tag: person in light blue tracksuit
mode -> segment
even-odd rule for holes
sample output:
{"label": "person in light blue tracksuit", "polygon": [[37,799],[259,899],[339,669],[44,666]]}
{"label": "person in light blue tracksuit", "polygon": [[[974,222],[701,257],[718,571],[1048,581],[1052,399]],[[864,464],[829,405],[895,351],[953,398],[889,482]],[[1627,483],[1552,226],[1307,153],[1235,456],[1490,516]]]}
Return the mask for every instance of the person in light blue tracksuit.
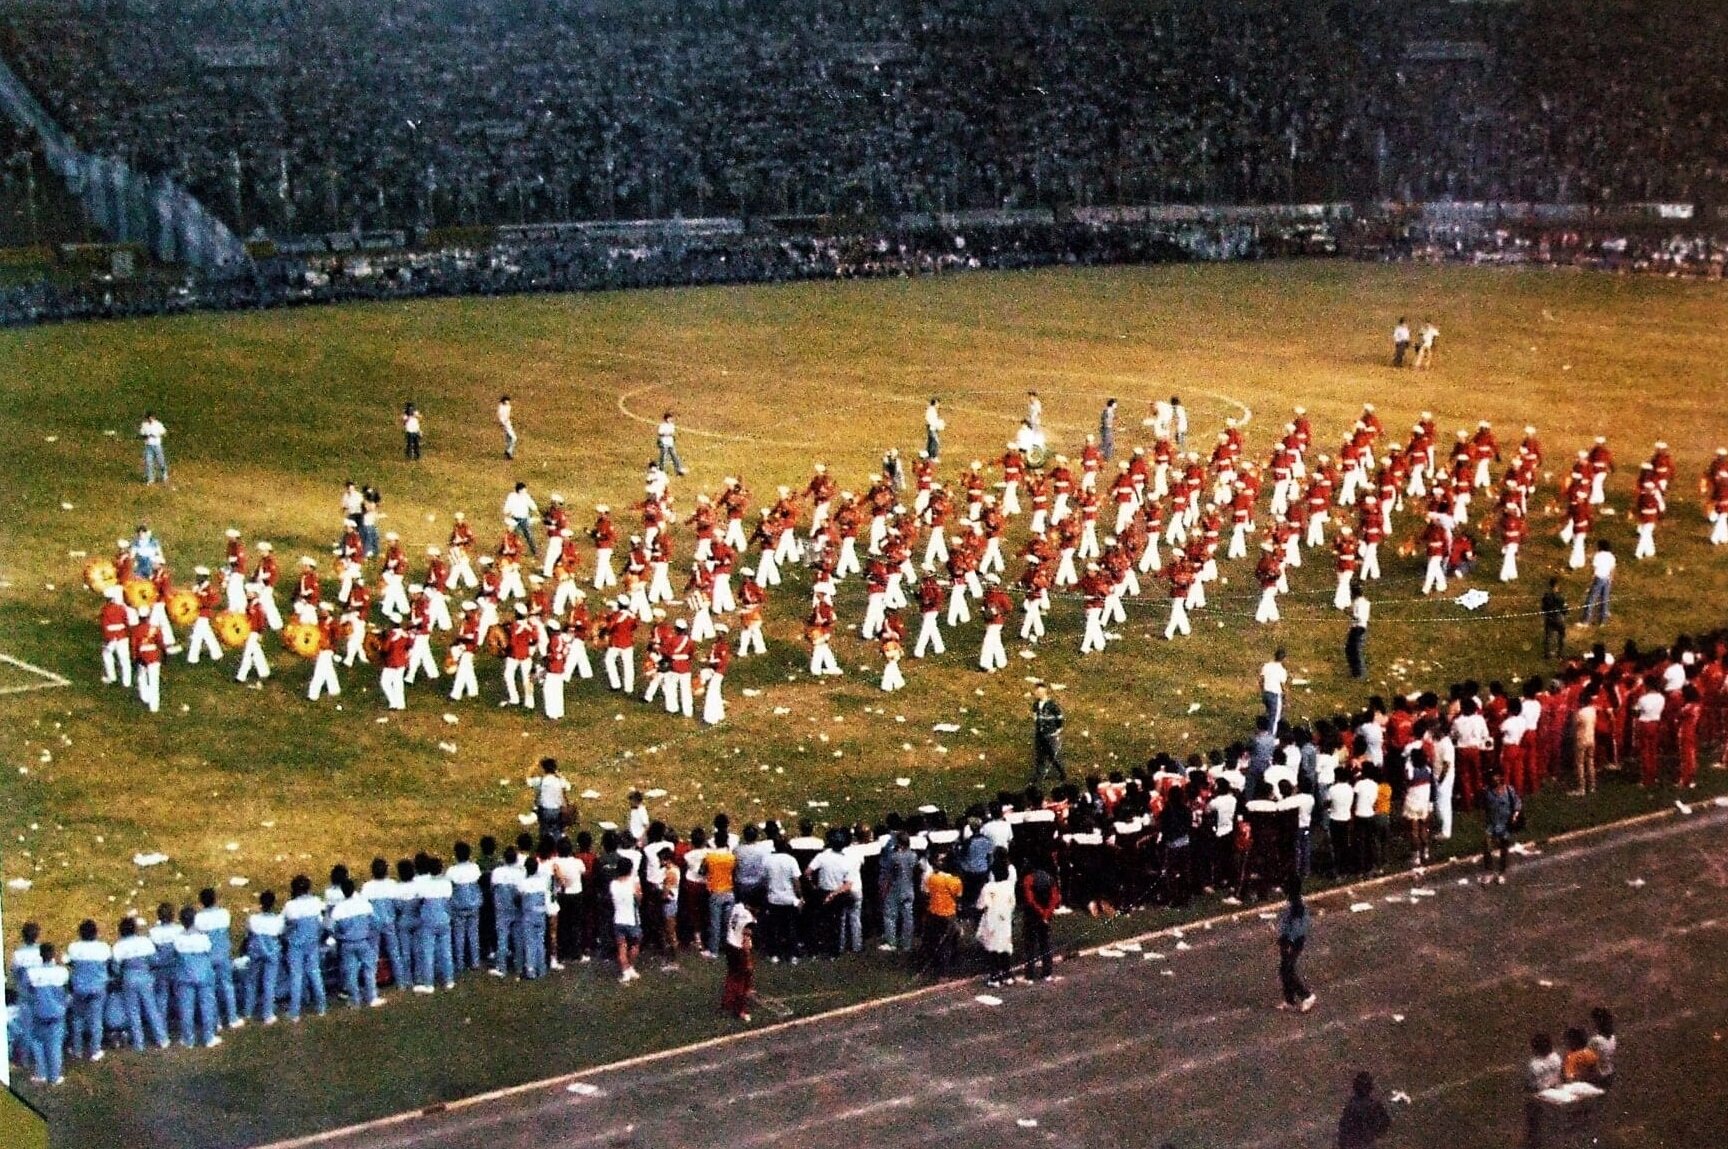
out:
{"label": "person in light blue tracksuit", "polygon": [[358,893],[351,879],[344,878],[339,887],[344,898],[331,908],[331,927],[337,941],[340,973],[344,989],[352,1007],[382,1006],[386,1002],[377,993],[378,932],[373,915],[373,908],[365,897]]}
{"label": "person in light blue tracksuit", "polygon": [[177,960],[174,977],[175,992],[183,1045],[189,1047],[196,1043],[210,1048],[222,1043],[218,1034],[216,975],[210,938],[195,928],[196,910],[189,905],[182,908],[180,918],[182,931],[173,942]]}
{"label": "person in light blue tracksuit", "polygon": [[398,946],[396,927],[398,896],[397,882],[390,877],[388,862],[381,857],[373,859],[370,866],[371,879],[362,884],[360,894],[371,907],[382,956],[388,962],[392,976],[398,984],[407,984],[406,966]]}
{"label": "person in light blue tracksuit", "polygon": [[434,984],[441,984],[447,989],[454,988],[454,966],[452,940],[452,902],[454,894],[453,883],[444,875],[442,860],[431,857],[416,882],[419,908],[419,925],[415,988],[416,992],[433,992]]}
{"label": "person in light blue tracksuit", "polygon": [[259,897],[260,911],[249,915],[246,948],[254,1008],[265,1025],[275,1024],[279,977],[283,958],[282,941],[286,925],[284,916],[276,910],[277,900],[274,890],[266,890]]}
{"label": "person in light blue tracksuit", "polygon": [[175,919],[175,908],[169,903],[163,902],[157,908],[157,923],[150,928],[149,938],[156,948],[156,954],[151,966],[154,977],[154,989],[158,1010],[167,1023],[171,1025],[173,1017],[173,981],[176,962],[174,943],[182,928]]}
{"label": "person in light blue tracksuit", "polygon": [[33,1054],[33,1012],[30,1005],[28,971],[42,964],[39,924],[27,921],[20,931],[21,945],[13,952],[9,965],[10,980],[17,994],[17,1029],[15,1038],[17,1045],[15,1060],[21,1064],[27,1063]]}
{"label": "person in light blue tracksuit", "polygon": [[69,974],[71,1026],[70,1041],[71,1052],[74,1057],[84,1056],[93,1061],[102,1060],[106,998],[112,951],[108,944],[99,940],[97,923],[87,919],[79,925],[79,939],[67,947],[67,966]]}
{"label": "person in light blue tracksuit", "polygon": [[237,1007],[234,980],[231,936],[232,922],[229,911],[218,905],[214,888],[203,888],[199,894],[200,908],[195,916],[194,927],[210,939],[212,964],[215,972],[215,989],[221,1024],[231,1028],[240,1028],[244,1023],[244,1019]]}
{"label": "person in light blue tracksuit", "polygon": [[513,963],[512,952],[519,941],[519,885],[525,873],[515,847],[509,847],[504,852],[503,863],[492,872],[491,881],[495,928],[495,948],[493,976],[503,977],[520,964],[520,953],[518,949]]}
{"label": "person in light blue tracksuit", "polygon": [[311,893],[311,880],[304,875],[296,875],[291,882],[291,899],[283,908],[285,924],[284,942],[289,977],[287,1018],[297,1022],[307,998],[319,1017],[326,1013],[327,1005],[322,966],[323,916],[324,903],[321,898]]}
{"label": "person in light blue tracksuit", "polygon": [[401,986],[418,985],[422,979],[418,968],[420,922],[417,878],[421,870],[416,860],[400,859],[397,864],[396,940],[402,963],[395,971],[396,982]]}
{"label": "person in light blue tracksuit", "polygon": [[452,921],[453,965],[457,970],[472,970],[480,968],[482,961],[479,922],[483,896],[480,886],[480,868],[471,858],[471,848],[467,842],[457,842],[454,847],[455,864],[450,867],[447,877],[452,887],[450,906]]}
{"label": "person in light blue tracksuit", "polygon": [[138,921],[128,915],[118,923],[118,938],[112,949],[112,964],[120,979],[120,997],[125,1024],[135,1050],[144,1050],[146,1039],[163,1049],[171,1043],[165,1020],[156,1003],[151,962],[156,952],[154,944],[137,932]]}
{"label": "person in light blue tracksuit", "polygon": [[40,950],[41,963],[29,969],[27,975],[30,1003],[33,1011],[32,1048],[35,1081],[57,1085],[63,1082],[63,1062],[68,1013],[70,1008],[69,971],[55,960],[55,950],[51,944],[43,943]]}
{"label": "person in light blue tracksuit", "polygon": [[530,855],[523,863],[524,876],[518,884],[519,918],[522,975],[524,979],[536,979],[545,975],[547,960],[546,936],[550,887],[549,874],[540,868],[538,859]]}

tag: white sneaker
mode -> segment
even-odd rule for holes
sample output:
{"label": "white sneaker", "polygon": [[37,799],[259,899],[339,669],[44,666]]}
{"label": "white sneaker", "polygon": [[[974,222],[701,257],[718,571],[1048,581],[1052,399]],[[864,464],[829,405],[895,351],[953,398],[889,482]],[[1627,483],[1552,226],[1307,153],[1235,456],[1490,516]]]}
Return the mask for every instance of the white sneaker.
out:
{"label": "white sneaker", "polygon": [[443,987],[446,991],[454,990],[456,987],[456,983],[452,982],[446,982]]}
{"label": "white sneaker", "polygon": [[435,988],[430,985],[417,985],[412,988],[414,993],[428,995],[435,993]]}
{"label": "white sneaker", "polygon": [[1317,1000],[1317,996],[1311,993],[1300,1003],[1300,1011],[1304,1013],[1311,1011]]}
{"label": "white sneaker", "polygon": [[368,1004],[372,1008],[379,1008],[385,1006],[387,1003],[387,999],[382,997],[376,997]]}
{"label": "white sneaker", "polygon": [[220,1045],[224,1042],[222,1037],[213,1035],[209,1040],[204,1043],[206,1048],[212,1048]]}
{"label": "white sneaker", "polygon": [[105,1055],[105,1051],[99,1048],[92,1052],[89,1058],[90,1062],[98,1062],[104,1059]]}
{"label": "white sneaker", "polygon": [[244,1027],[246,1023],[246,1018],[235,1018],[229,1025],[229,1029],[239,1029]]}
{"label": "white sneaker", "polygon": [[549,963],[549,968],[553,971],[562,971],[565,967],[564,963],[554,960]]}

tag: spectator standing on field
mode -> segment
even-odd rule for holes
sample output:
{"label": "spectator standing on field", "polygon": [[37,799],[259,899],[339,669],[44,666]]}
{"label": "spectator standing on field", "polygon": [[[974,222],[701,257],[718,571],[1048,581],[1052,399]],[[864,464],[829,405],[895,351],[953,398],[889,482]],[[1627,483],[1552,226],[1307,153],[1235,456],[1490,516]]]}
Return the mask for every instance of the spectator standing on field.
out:
{"label": "spectator standing on field", "polygon": [[[1484,885],[1494,882],[1505,885],[1507,862],[1510,849],[1522,811],[1522,802],[1516,790],[1504,779],[1498,769],[1489,774],[1489,785],[1482,798],[1484,815],[1485,843],[1483,858],[1483,873],[1479,881]],[[1498,874],[1493,873],[1494,854],[1498,853]]]}
{"label": "spectator standing on field", "polygon": [[1617,563],[1611,544],[1608,540],[1603,539],[1598,542],[1596,554],[1592,558],[1592,580],[1585,597],[1580,626],[1603,625],[1609,619],[1611,591]]}
{"label": "spectator standing on field", "polygon": [[1302,981],[1297,970],[1297,965],[1306,943],[1310,926],[1310,918],[1303,898],[1299,880],[1292,880],[1287,888],[1288,903],[1277,919],[1276,934],[1280,958],[1279,973],[1283,999],[1279,1009],[1296,1009],[1306,1013],[1313,1008],[1317,998]]}
{"label": "spectator standing on field", "polygon": [[1551,576],[1547,590],[1542,597],[1540,607],[1543,623],[1543,653],[1545,658],[1560,658],[1564,656],[1564,643],[1569,611],[1569,607],[1560,589],[1560,579]]}
{"label": "spectator standing on field", "polygon": [[512,403],[509,395],[505,394],[500,397],[496,410],[496,419],[503,434],[504,456],[506,460],[514,460],[518,439],[513,424],[513,416]]}
{"label": "spectator standing on field", "polygon": [[941,415],[939,399],[932,396],[927,406],[924,417],[926,433],[925,455],[932,464],[940,461],[940,437],[945,428],[945,421]]}
{"label": "spectator standing on field", "polygon": [[1048,683],[1040,682],[1035,686],[1032,712],[1034,731],[1034,756],[1032,784],[1040,785],[1047,769],[1052,771],[1058,781],[1065,781],[1067,776],[1061,756],[1061,733],[1064,722],[1062,709],[1052,696]]}
{"label": "spectator standing on field", "polygon": [[551,756],[540,759],[541,774],[527,778],[527,786],[535,792],[535,810],[540,835],[558,842],[565,834],[564,810],[571,785],[558,771],[558,761]]}
{"label": "spectator standing on field", "polygon": [[1405,317],[1400,316],[1395,326],[1392,337],[1394,346],[1392,365],[1395,368],[1403,368],[1406,364],[1406,360],[1411,344],[1411,332]]}
{"label": "spectator standing on field", "polygon": [[1114,438],[1117,421],[1118,407],[1117,399],[1113,397],[1107,399],[1100,413],[1098,440],[1102,459],[1107,462],[1114,459]]}
{"label": "spectator standing on field", "polygon": [[1352,587],[1350,609],[1350,623],[1345,646],[1345,655],[1350,674],[1353,679],[1364,679],[1367,674],[1365,646],[1366,634],[1371,613],[1371,604],[1365,594],[1364,584],[1358,580]]}
{"label": "spectator standing on field", "polygon": [[1260,668],[1260,681],[1261,695],[1270,730],[1276,732],[1284,711],[1284,691],[1289,678],[1288,671],[1284,664],[1287,656],[1286,648],[1278,647],[1275,651],[1273,657]]}
{"label": "spectator standing on field", "polygon": [[676,427],[673,410],[666,410],[656,430],[658,451],[657,464],[662,471],[673,470],[679,476],[686,475],[687,471],[676,450]]}
{"label": "spectator standing on field", "polygon": [[421,457],[421,417],[415,405],[411,402],[406,404],[401,417],[404,435],[405,461],[418,461]]}
{"label": "spectator standing on field", "polygon": [[152,485],[159,479],[166,485],[170,476],[163,443],[168,430],[152,411],[146,411],[138,433],[143,443],[144,464],[146,484]]}

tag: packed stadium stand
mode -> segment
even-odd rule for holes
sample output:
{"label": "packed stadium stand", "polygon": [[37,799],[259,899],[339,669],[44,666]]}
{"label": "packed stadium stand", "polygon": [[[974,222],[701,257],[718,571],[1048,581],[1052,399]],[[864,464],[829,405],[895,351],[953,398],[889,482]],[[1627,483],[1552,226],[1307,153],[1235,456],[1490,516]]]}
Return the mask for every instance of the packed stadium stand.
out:
{"label": "packed stadium stand", "polygon": [[667,0],[7,0],[0,52],[81,147],[175,179],[243,234],[668,216],[943,211],[1066,203],[1267,202],[1456,198],[1594,202],[1719,199],[1728,173],[1727,92],[1720,62],[1728,52],[1728,9],[1676,0],[1514,0],[1508,3],[1382,3],[1365,0],[1069,2]]}

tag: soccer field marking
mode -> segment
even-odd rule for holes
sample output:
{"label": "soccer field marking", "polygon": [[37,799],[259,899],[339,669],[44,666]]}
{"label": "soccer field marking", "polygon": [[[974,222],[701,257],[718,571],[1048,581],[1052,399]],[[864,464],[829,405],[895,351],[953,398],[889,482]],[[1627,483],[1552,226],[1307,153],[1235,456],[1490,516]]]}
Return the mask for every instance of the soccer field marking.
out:
{"label": "soccer field marking", "polygon": [[0,663],[20,670],[43,679],[43,681],[12,686],[0,687],[0,696],[12,695],[71,686],[71,680],[46,669],[6,654],[0,654]]}
{"label": "soccer field marking", "polygon": [[[935,983],[824,1012],[620,1060],[440,1104],[264,1145],[256,1149],[301,1149],[381,1133],[427,1117],[440,1117],[495,1101],[555,1090],[572,1083],[752,1041],[768,1041],[806,1027],[833,1022],[940,994],[973,994],[977,980],[969,978]],[[1684,816],[1672,810],[1663,810],[1556,836],[1548,844],[1572,840],[1586,833],[1603,834],[1665,820],[1670,824],[1621,839],[1613,839],[1529,860],[1520,870],[1566,858],[1575,860],[1622,846],[1655,841],[1707,827],[1724,821],[1721,811]],[[1075,957],[1095,956],[1099,950],[1162,937],[1203,932],[1259,915],[1257,906],[1176,926],[1167,927],[1081,950]],[[1315,893],[1308,901],[1342,897],[1353,899],[1359,891],[1396,883],[1427,882],[1452,866],[1473,864],[1474,857],[1462,857],[1431,866],[1421,878],[1406,870],[1374,879]],[[911,1104],[916,1098],[907,1097],[877,1103],[860,1116],[887,1106]],[[672,1070],[671,1075],[690,1075],[692,1069]],[[782,1138],[786,1131],[779,1131],[769,1142]],[[1328,1025],[1347,1024],[1341,1019]]]}
{"label": "soccer field marking", "polygon": [[[826,415],[846,415],[872,403],[920,407],[926,402],[921,392],[903,394],[883,393],[874,388],[881,376],[864,368],[826,367],[831,374],[848,375],[864,380],[862,385],[838,388],[831,382],[823,385],[826,392],[842,391],[860,397],[866,401],[843,409],[826,408]],[[1036,379],[1074,379],[1089,383],[1122,382],[1160,395],[1166,383],[1139,374],[1046,369],[1024,366],[1007,369],[1009,373]],[[810,439],[788,440],[738,432],[718,431],[680,423],[679,433],[708,439],[789,448],[807,448],[817,445]],[[679,385],[677,381],[657,380],[619,392],[615,408],[628,419],[645,426],[657,427],[659,419],[634,412],[630,404],[636,397],[656,391],[674,391]],[[1238,410],[1237,426],[1247,427],[1254,417],[1250,405],[1235,397],[1208,390],[1188,390],[1189,395],[1210,399]],[[642,353],[610,352],[608,358],[666,368],[688,369],[684,363],[670,358]],[[961,403],[945,403],[946,410],[1014,423],[1014,415]],[[974,385],[963,389],[965,394],[1020,396],[1025,387],[985,387]],[[1073,424],[1051,421],[1048,427],[1082,435],[1090,432],[1091,423]],[[1070,390],[1064,394],[1109,398],[1118,395],[1113,389]],[[791,418],[771,426],[776,428],[796,425],[804,420]],[[740,377],[751,374],[774,379],[768,372],[739,372]]]}

